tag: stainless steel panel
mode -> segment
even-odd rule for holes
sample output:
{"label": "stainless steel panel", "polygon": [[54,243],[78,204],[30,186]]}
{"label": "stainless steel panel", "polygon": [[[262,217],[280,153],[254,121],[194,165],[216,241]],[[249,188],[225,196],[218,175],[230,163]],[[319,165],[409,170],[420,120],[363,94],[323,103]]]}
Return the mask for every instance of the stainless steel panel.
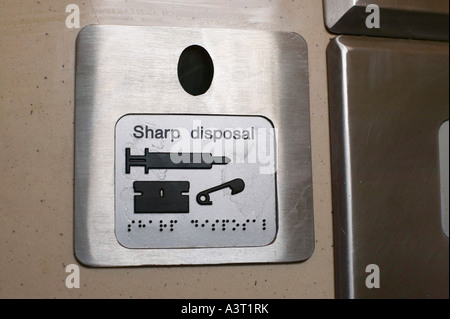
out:
{"label": "stainless steel panel", "polygon": [[[324,0],[324,9],[326,26],[330,32],[340,34],[361,35],[391,37],[435,40],[448,41],[449,37],[449,1],[445,0]],[[380,28],[367,28],[366,23],[366,19],[371,14],[366,12],[366,7],[371,4],[376,5],[380,8]]]}
{"label": "stainless steel panel", "polygon": [[[449,43],[341,36],[332,41],[328,49],[328,57],[332,159],[332,176],[337,296],[343,298],[449,298],[449,242],[442,229],[439,160],[439,129],[442,123],[449,118]],[[379,266],[380,288],[367,288],[366,279],[372,274],[365,271],[370,264]]]}
{"label": "stainless steel panel", "polygon": [[[130,248],[187,248],[210,247],[247,247],[268,245],[275,239],[277,222],[275,152],[275,133],[271,123],[265,118],[258,116],[154,115],[141,115],[136,114],[122,116],[116,125],[115,170],[115,232],[117,240],[124,246]],[[182,181],[190,183],[184,197],[188,206],[187,213],[170,212],[146,214],[136,214],[134,208],[134,200],[135,192],[132,184],[137,181],[141,182],[170,181]],[[182,158],[178,152],[202,154],[211,154],[217,157],[224,156],[230,161],[225,165],[213,165],[207,169],[153,169],[145,173],[144,167],[131,167],[129,173],[125,175],[125,148],[129,148],[131,153],[144,154],[146,148],[152,152],[167,152],[173,156],[176,163]],[[243,190],[232,196],[229,188],[209,194],[211,205],[199,205],[195,196],[212,187],[223,184],[236,179],[242,180]],[[132,133],[135,126],[178,130],[174,140],[168,139],[135,138]],[[250,139],[208,139],[192,138],[192,132],[199,134],[199,129],[222,132],[248,129]],[[164,196],[172,203],[176,202],[176,194]],[[189,165],[194,164],[195,158],[185,158],[184,162]],[[214,132],[213,137],[221,137]]]}
{"label": "stainless steel panel", "polygon": [[[212,29],[195,29],[115,26],[90,26],[81,30],[77,41],[76,92],[75,192],[75,254],[81,262],[91,266],[118,266],[282,262],[306,260],[314,251],[314,239],[311,162],[309,108],[308,63],[306,43],[298,34],[289,33]],[[275,240],[268,245],[259,247],[140,249],[127,249],[119,244],[114,233],[114,135],[116,122],[124,115],[131,114],[174,114],[251,115],[264,116],[272,121],[278,138],[277,153],[277,231]],[[205,94],[193,97],[183,90],[177,78],[177,61],[182,51],[193,43],[206,48],[214,62],[214,78],[211,87]]]}

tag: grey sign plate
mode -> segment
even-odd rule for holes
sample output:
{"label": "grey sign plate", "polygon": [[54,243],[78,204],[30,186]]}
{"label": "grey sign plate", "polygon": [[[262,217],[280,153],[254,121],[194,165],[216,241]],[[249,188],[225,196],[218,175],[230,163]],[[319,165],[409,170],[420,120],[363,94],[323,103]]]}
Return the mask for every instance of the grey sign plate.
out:
{"label": "grey sign plate", "polygon": [[[117,26],[89,26],[81,30],[77,40],[76,81],[75,196],[75,253],[80,262],[92,266],[123,266],[283,262],[301,261],[310,257],[314,249],[307,46],[298,34],[256,31]],[[182,139],[217,159],[225,156],[231,162],[202,169],[173,169],[157,162],[176,148],[176,129],[189,133],[199,125],[219,132],[266,129],[267,155],[263,164],[246,161],[239,163],[247,152],[233,152],[207,140]],[[205,94],[194,96],[186,93],[177,78],[177,63],[183,50],[196,44],[207,50],[214,63],[214,76],[211,86]],[[232,181],[236,184],[210,192],[211,205],[200,203],[196,198],[203,192]],[[159,127],[168,133],[167,138],[150,138]],[[151,168],[139,163],[147,152]],[[156,205],[148,206],[149,197]],[[149,138],[143,138],[148,128]],[[196,153],[190,149],[183,153]]]}

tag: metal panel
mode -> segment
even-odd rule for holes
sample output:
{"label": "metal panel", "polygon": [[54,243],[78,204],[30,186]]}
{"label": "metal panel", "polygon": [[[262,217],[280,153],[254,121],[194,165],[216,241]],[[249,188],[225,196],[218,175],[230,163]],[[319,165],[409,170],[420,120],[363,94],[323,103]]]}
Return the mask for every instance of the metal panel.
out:
{"label": "metal panel", "polygon": [[[308,64],[306,43],[298,34],[234,30],[112,26],[89,26],[80,31],[77,44],[76,89],[75,193],[75,253],[80,261],[91,266],[117,266],[283,262],[304,260],[310,257],[314,249],[309,104]],[[277,134],[277,221],[276,238],[268,245],[257,247],[138,249],[128,249],[120,245],[114,234],[114,169],[115,125],[123,115],[132,114],[188,114],[264,116],[272,122]],[[177,78],[177,62],[182,51],[193,44],[205,47],[214,62],[214,78],[210,88],[204,95],[192,96],[184,91]]]}
{"label": "metal panel", "polygon": [[[449,37],[449,2],[445,0],[335,0],[324,0],[324,9],[326,26],[330,32],[338,34],[362,35],[403,38],[422,39],[448,41]],[[380,28],[368,28],[366,25],[366,20],[373,11],[366,12],[367,5],[377,5],[380,10]]]}
{"label": "metal panel", "polygon": [[[439,160],[439,130],[442,123],[449,118],[449,48],[447,43],[341,36],[332,41],[328,49],[328,56],[332,161],[332,176],[337,297],[345,298],[449,298],[449,242],[442,229]],[[380,272],[380,288],[368,288],[365,281],[372,273],[366,271],[369,265],[378,265]]]}

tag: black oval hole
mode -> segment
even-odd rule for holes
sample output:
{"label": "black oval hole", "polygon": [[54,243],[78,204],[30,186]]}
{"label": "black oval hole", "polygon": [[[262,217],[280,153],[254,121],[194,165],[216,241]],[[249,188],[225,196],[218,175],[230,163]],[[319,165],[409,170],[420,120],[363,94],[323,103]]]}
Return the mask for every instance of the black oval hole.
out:
{"label": "black oval hole", "polygon": [[197,45],[193,45],[186,48],[182,53],[179,59],[178,66],[178,78],[181,85],[186,92],[194,96],[202,95],[207,92],[211,85],[214,74],[214,69],[213,62],[208,52],[202,47]]}

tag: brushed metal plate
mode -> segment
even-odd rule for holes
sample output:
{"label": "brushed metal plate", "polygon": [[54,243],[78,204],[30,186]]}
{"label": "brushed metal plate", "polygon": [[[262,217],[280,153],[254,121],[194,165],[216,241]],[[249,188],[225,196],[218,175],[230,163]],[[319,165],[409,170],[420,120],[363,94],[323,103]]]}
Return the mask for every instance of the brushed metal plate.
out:
{"label": "brushed metal plate", "polygon": [[[449,1],[445,0],[323,0],[324,7],[325,23],[329,31],[336,34],[359,35],[404,38],[447,41],[449,40]],[[371,12],[366,12],[367,5],[377,5],[380,10],[380,28],[367,28],[366,21]]]}
{"label": "brushed metal plate", "polygon": [[[328,50],[328,58],[332,163],[332,178],[335,244],[335,260],[337,296],[343,298],[449,298],[449,241],[442,230],[439,158],[439,131],[441,124],[449,118],[449,43],[341,36],[330,43]],[[370,288],[365,284],[369,274],[365,269],[370,265],[378,265],[380,272],[380,288]]]}
{"label": "brushed metal plate", "polygon": [[[89,266],[121,266],[288,262],[307,260],[314,251],[314,234],[312,190],[307,46],[303,39],[295,33],[286,33],[216,29],[193,29],[134,26],[88,26],[81,30],[77,40],[76,59],[75,186],[75,253],[79,261]],[[277,188],[277,226],[275,239],[268,245],[257,247],[130,249],[121,246],[115,235],[114,193],[115,127],[118,120],[126,114],[161,114],[263,116],[272,122],[278,137],[276,160]],[[195,44],[206,49],[214,62],[214,78],[209,90],[204,95],[192,96],[184,91],[177,78],[177,62],[184,49]]]}

